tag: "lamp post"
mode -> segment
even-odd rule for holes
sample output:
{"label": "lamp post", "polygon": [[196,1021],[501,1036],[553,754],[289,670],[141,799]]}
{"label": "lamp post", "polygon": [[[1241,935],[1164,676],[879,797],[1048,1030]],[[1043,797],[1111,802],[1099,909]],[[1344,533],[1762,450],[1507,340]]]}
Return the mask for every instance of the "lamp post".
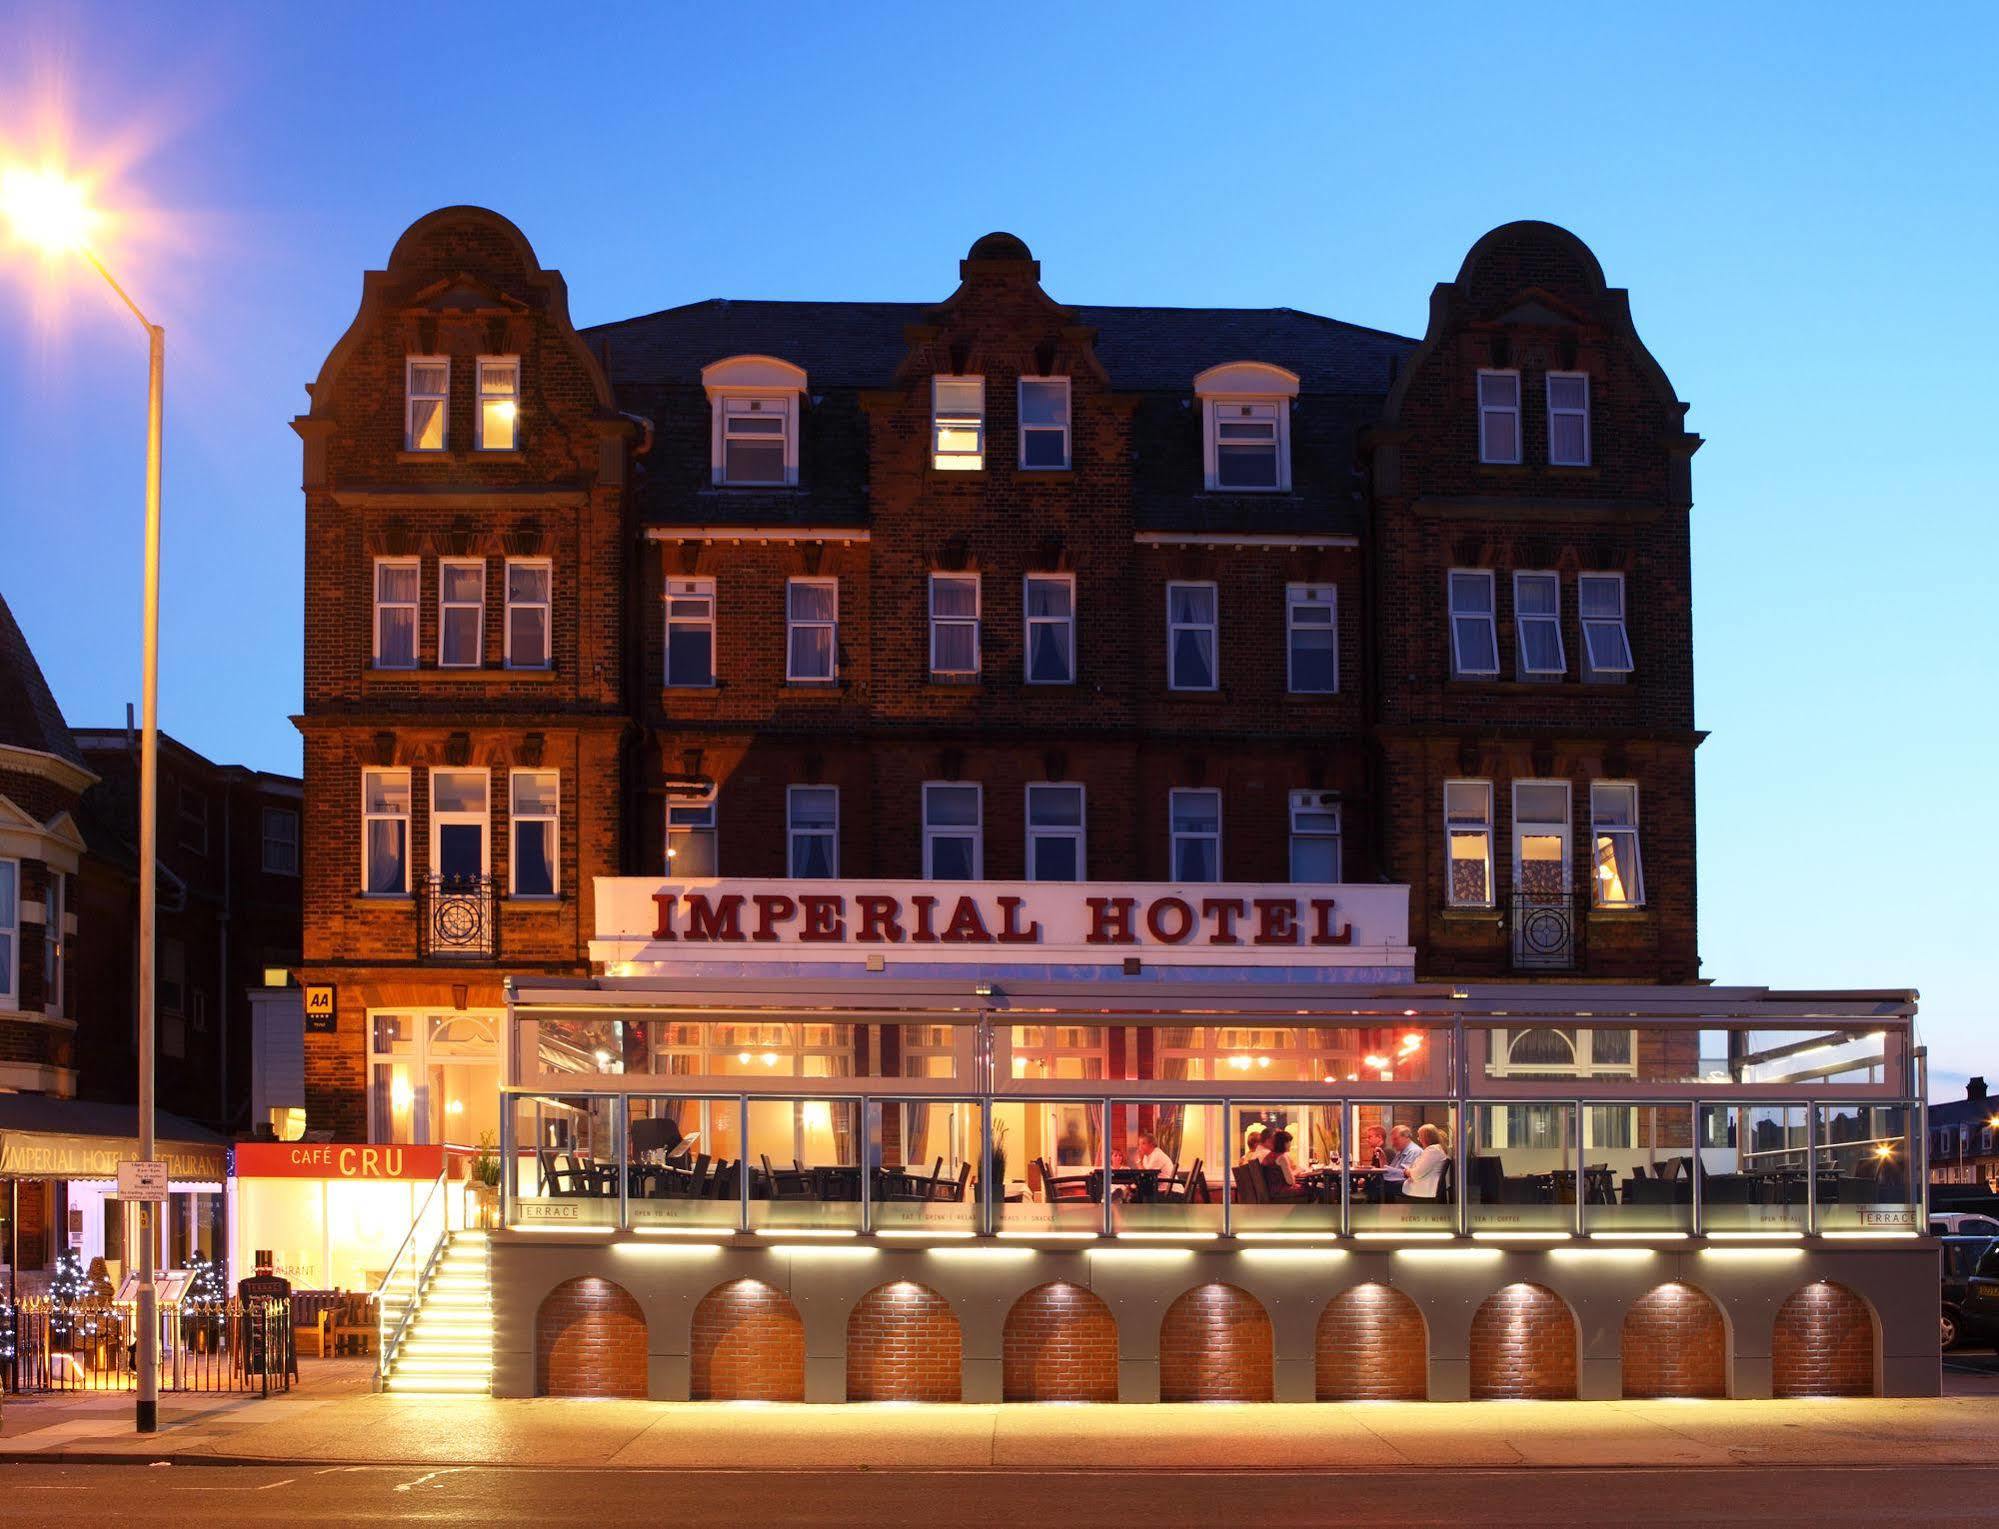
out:
{"label": "lamp post", "polygon": [[[145,331],[148,343],[148,410],[143,583],[137,1019],[138,1039],[138,1150],[141,1160],[155,1155],[155,935],[156,913],[158,620],[163,423],[164,329],[149,320],[87,242],[94,219],[82,187],[52,171],[14,168],[0,174],[0,205],[17,237],[51,254],[78,253],[104,280]],[[158,1406],[158,1330],[155,1267],[156,1210],[152,1201],[140,1201],[136,1430],[142,1433],[156,1432]]]}

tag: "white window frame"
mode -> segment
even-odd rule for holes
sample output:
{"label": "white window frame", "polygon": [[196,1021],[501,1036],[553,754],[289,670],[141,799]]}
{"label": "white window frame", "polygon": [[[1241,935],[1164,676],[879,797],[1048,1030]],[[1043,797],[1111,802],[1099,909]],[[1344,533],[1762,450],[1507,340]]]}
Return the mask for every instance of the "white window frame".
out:
{"label": "white window frame", "polygon": [[[1516,670],[1521,677],[1566,677],[1567,668],[1561,609],[1562,592],[1560,572],[1552,570],[1515,570],[1512,578],[1516,636]],[[1529,661],[1530,645],[1527,636],[1530,626],[1544,626],[1552,632],[1557,663],[1552,667],[1534,665]],[[1529,585],[1544,585],[1552,587],[1554,594],[1552,613],[1529,613],[1521,596],[1522,588]]]}
{"label": "white window frame", "polygon": [[[517,355],[479,355],[475,363],[475,446],[478,451],[519,451],[520,426],[521,358]],[[509,440],[503,445],[490,445],[486,438],[486,406],[489,401],[512,402],[513,410]],[[508,390],[504,392],[489,391],[487,385],[487,370],[504,368],[511,374]]]}
{"label": "white window frame", "polygon": [[[663,650],[663,688],[710,689],[716,687],[717,631],[717,607],[716,580],[712,577],[695,578],[668,578],[663,596],[665,646]],[[696,681],[675,678],[672,664],[672,640],[676,630],[704,629],[708,637],[708,664],[706,678]],[[676,602],[702,600],[707,603],[707,614],[703,617],[675,614]]]}
{"label": "white window frame", "polygon": [[[1289,433],[1291,400],[1287,397],[1250,395],[1220,396],[1204,397],[1204,451],[1205,487],[1211,492],[1234,494],[1287,493],[1291,487],[1291,459]],[[1271,423],[1275,481],[1267,485],[1224,484],[1221,479],[1222,450],[1221,431],[1222,424],[1240,424],[1247,412],[1260,422],[1266,409]]]}
{"label": "white window frame", "polygon": [[[413,850],[413,789],[412,772],[408,767],[386,768],[369,767],[361,771],[361,806],[362,818],[360,887],[362,895],[385,898],[410,896],[414,883]],[[375,821],[403,823],[403,887],[396,891],[371,892],[370,860],[372,836],[370,830]],[[407,805],[402,812],[372,812],[369,808],[369,779],[374,776],[401,777],[406,790],[404,794]]]}
{"label": "white window frame", "polygon": [[[1023,471],[1068,471],[1072,465],[1071,444],[1071,423],[1072,385],[1069,376],[1023,375],[1017,378],[1017,408],[1018,436],[1017,465]],[[1061,401],[1061,424],[1057,426],[1040,424],[1030,426],[1026,421],[1025,399],[1030,385],[1057,388]],[[1058,434],[1061,442],[1061,460],[1055,464],[1029,464],[1027,448],[1029,435]]]}
{"label": "white window frame", "polygon": [[[987,406],[984,374],[937,374],[932,376],[931,425],[931,461],[933,469],[941,471],[980,471],[984,470],[987,447]],[[939,404],[940,384],[977,383],[980,395],[979,407],[976,415],[960,408],[946,413]],[[946,428],[976,432],[977,446],[970,450],[944,450],[941,437]]]}
{"label": "white window frame", "polygon": [[[1335,583],[1291,583],[1286,585],[1286,654],[1287,692],[1295,694],[1333,695],[1340,691],[1340,647],[1338,629],[1338,592]],[[1323,624],[1332,636],[1333,683],[1327,688],[1300,689],[1296,676],[1295,653],[1296,637],[1301,628],[1297,618],[1300,610],[1323,610],[1328,613],[1328,622]],[[1316,630],[1321,624],[1314,622],[1308,626]]]}
{"label": "white window frame", "polygon": [[[719,788],[712,785],[699,792],[679,792],[667,795],[663,811],[663,859],[666,876],[677,876],[673,863],[676,856],[673,840],[677,829],[682,835],[705,834],[710,838],[716,877],[721,874],[719,832]],[[692,812],[705,812],[705,821],[691,821],[678,825],[672,821],[675,809]]]}
{"label": "white window frame", "polygon": [[[1494,782],[1483,778],[1450,778],[1443,781],[1444,879],[1446,905],[1450,907],[1488,909],[1496,905],[1495,839],[1496,835]],[[1451,872],[1454,859],[1452,839],[1455,831],[1480,832],[1485,836],[1484,873],[1485,897],[1481,900],[1460,899],[1456,894]],[[1483,799],[1483,816],[1453,815],[1451,797],[1454,788],[1477,788]]]}
{"label": "white window frame", "polygon": [[[1565,899],[1573,895],[1574,853],[1574,807],[1572,783],[1566,779],[1534,777],[1514,780],[1511,785],[1513,890],[1516,897],[1522,895],[1522,867],[1525,862],[1524,847],[1526,838],[1559,835],[1561,842],[1562,885],[1560,895]],[[1564,820],[1522,818],[1520,798],[1523,787],[1560,786],[1564,792],[1565,811]]]}
{"label": "white window frame", "polygon": [[[1167,653],[1167,676],[1169,690],[1195,692],[1213,692],[1220,688],[1219,661],[1219,584],[1211,580],[1173,580],[1166,583]],[[1176,638],[1183,631],[1199,632],[1206,631],[1210,638],[1210,682],[1205,685],[1189,685],[1179,683],[1176,660]],[[1175,590],[1205,588],[1211,592],[1211,619],[1205,622],[1176,621],[1173,614],[1173,596]]]}
{"label": "white window frame", "polygon": [[[839,678],[839,581],[837,577],[800,577],[787,578],[785,589],[785,643],[787,684],[832,684]],[[828,673],[821,675],[801,675],[793,670],[794,632],[802,628],[827,629],[831,635]],[[793,590],[806,586],[830,588],[833,593],[833,615],[829,618],[798,618],[793,614]]]}
{"label": "white window frame", "polygon": [[[405,366],[405,425],[404,450],[428,455],[446,452],[450,449],[450,433],[451,357],[444,355],[408,355]],[[417,442],[414,426],[415,406],[417,402],[434,402],[439,403],[441,424],[439,443],[433,447],[420,446]],[[415,369],[419,366],[442,366],[444,370],[444,385],[441,393],[418,393],[415,389]]]}
{"label": "white window frame", "polygon": [[[437,598],[438,602],[438,668],[470,669],[484,667],[484,620],[487,570],[485,560],[480,558],[440,558],[438,564]],[[470,661],[452,661],[447,658],[448,611],[469,609],[477,612],[473,655]],[[476,601],[446,600],[447,571],[476,570],[478,577],[478,597]]]}
{"label": "white window frame", "polygon": [[[937,838],[961,838],[969,835],[972,842],[972,880],[983,880],[983,786],[978,782],[930,780],[922,783],[921,794],[922,861],[923,879],[933,881],[933,844]],[[977,805],[977,813],[973,824],[932,824],[929,811],[932,788],[970,790]]]}
{"label": "white window frame", "polygon": [[[821,784],[793,784],[786,787],[786,843],[787,875],[794,878],[804,878],[796,851],[799,837],[827,838],[829,847],[827,879],[838,879],[840,872],[840,792],[838,786]],[[797,822],[796,805],[800,794],[805,792],[830,794],[833,806],[832,823],[830,828],[811,827],[801,828]]]}
{"label": "white window frame", "polygon": [[[1517,465],[1523,461],[1523,420],[1521,375],[1518,369],[1506,368],[1478,369],[1476,387],[1478,418],[1479,459],[1481,463],[1501,465]],[[1511,456],[1494,455],[1491,446],[1488,427],[1490,416],[1511,415],[1515,447]],[[1512,383],[1512,404],[1489,404],[1486,399],[1486,382],[1487,378],[1509,378]]]}
{"label": "white window frame", "polygon": [[[1079,668],[1077,644],[1077,588],[1074,573],[1033,573],[1024,576],[1022,586],[1024,625],[1023,682],[1032,685],[1074,685]],[[1059,626],[1066,629],[1067,673],[1061,680],[1037,679],[1032,672],[1035,627],[1040,625]],[[1069,613],[1062,617],[1032,615],[1031,589],[1038,582],[1065,585],[1068,591]]]}
{"label": "white window frame", "polygon": [[[788,389],[718,389],[713,396],[712,480],[717,486],[769,488],[795,486],[798,481],[798,393]],[[728,446],[732,438],[766,446],[774,439],[769,433],[731,433],[731,419],[754,415],[763,418],[777,417],[782,427],[776,439],[780,447],[781,472],[777,478],[735,478],[728,473]]]}
{"label": "white window frame", "polygon": [[[1627,622],[1626,589],[1624,575],[1620,572],[1584,572],[1577,575],[1577,596],[1585,672],[1594,675],[1628,675],[1635,671],[1635,663]],[[1587,614],[1585,604],[1585,589],[1592,585],[1610,586],[1616,590],[1617,615],[1613,617]],[[1594,637],[1613,641],[1622,651],[1623,663],[1608,665],[1596,662],[1596,643]]]}
{"label": "white window frame", "polygon": [[[504,663],[507,668],[528,671],[547,671],[553,666],[553,571],[552,558],[506,558],[503,570]],[[513,613],[517,609],[539,609],[542,614],[543,649],[540,661],[535,663],[521,662],[514,650]],[[545,576],[546,597],[540,601],[516,601],[513,597],[513,571],[518,568],[539,569]]]}
{"label": "white window frame", "polygon": [[[1086,787],[1081,782],[1065,781],[1027,782],[1023,795],[1023,816],[1025,827],[1025,858],[1023,872],[1026,880],[1035,881],[1040,879],[1035,873],[1037,843],[1042,840],[1069,840],[1075,844],[1076,883],[1088,881],[1087,848],[1088,800]],[[1037,825],[1033,817],[1034,793],[1046,790],[1074,791],[1079,805],[1077,822],[1073,827],[1065,825]]]}
{"label": "white window frame", "polygon": [[[559,900],[561,896],[561,799],[560,770],[552,767],[514,768],[508,771],[508,896],[540,902]],[[522,892],[519,887],[519,843],[515,828],[522,823],[548,823],[549,827],[550,889],[546,892]],[[555,785],[554,802],[547,811],[524,812],[519,809],[514,783],[524,776],[547,776],[553,778]]]}
{"label": "white window frame", "polygon": [[[1289,795],[1289,851],[1288,868],[1292,882],[1297,884],[1296,852],[1299,841],[1330,841],[1333,847],[1333,885],[1342,882],[1344,873],[1343,802],[1333,793],[1314,790],[1294,790]],[[1300,827],[1300,814],[1331,814],[1335,825],[1330,829]]]}
{"label": "white window frame", "polygon": [[[1493,569],[1454,567],[1447,571],[1447,602],[1453,677],[1494,678],[1500,674],[1499,644],[1497,640],[1496,579]],[[1485,628],[1492,656],[1491,666],[1475,668],[1466,664],[1459,626],[1460,621],[1481,623]],[[1460,610],[1456,603],[1459,579],[1475,579],[1483,582],[1488,596],[1485,610]]]}
{"label": "white window frame", "polygon": [[46,866],[43,912],[44,1014],[61,1017],[63,997],[63,924],[67,899],[64,873]]}
{"label": "white window frame", "polygon": [[[1226,879],[1223,857],[1224,849],[1224,825],[1222,792],[1216,787],[1170,788],[1168,805],[1169,857],[1168,874],[1171,881],[1180,885],[1178,848],[1182,840],[1197,841],[1212,838],[1214,845],[1215,878],[1213,882],[1189,883],[1205,885],[1218,883]],[[1185,796],[1205,796],[1213,798],[1215,827],[1212,835],[1180,831],[1176,825],[1178,799]]]}
{"label": "white window frame", "polygon": [[[930,675],[951,678],[977,677],[983,668],[980,631],[982,612],[982,579],[977,573],[941,572],[934,571],[929,575],[928,590],[929,668]],[[972,645],[971,666],[967,668],[944,668],[940,662],[939,639],[943,627],[967,627],[971,629]],[[937,593],[940,585],[969,584],[973,594],[972,613],[969,617],[956,615],[940,616],[937,610]]]}
{"label": "white window frame", "polygon": [[11,858],[0,858],[0,876],[5,878],[8,893],[5,906],[8,921],[0,924],[0,937],[6,941],[4,953],[0,953],[0,1000],[5,1000],[5,1008],[18,1009],[20,1000],[19,959],[20,947],[21,860]]}
{"label": "white window frame", "polygon": [[[493,782],[491,769],[474,766],[435,766],[426,771],[429,812],[427,874],[434,878],[441,877],[441,830],[447,826],[468,826],[476,824],[481,829],[481,861],[479,874],[482,879],[490,879],[492,851]],[[437,787],[442,776],[483,776],[485,783],[485,810],[476,813],[459,810],[444,812],[437,806]]]}
{"label": "white window frame", "polygon": [[[1644,876],[1640,827],[1641,793],[1637,781],[1605,779],[1590,782],[1591,842],[1591,899],[1593,907],[1612,909],[1636,909],[1645,906]],[[1604,837],[1628,835],[1631,844],[1630,863],[1634,872],[1631,894],[1627,899],[1614,902],[1603,899],[1603,879],[1600,868],[1601,841]],[[1608,791],[1628,792],[1630,809],[1629,822],[1600,825],[1598,793]]]}
{"label": "white window frame", "polygon": [[[300,815],[297,810],[266,805],[261,807],[260,824],[261,867],[263,871],[270,874],[296,876],[300,874],[301,843],[300,836]],[[287,867],[272,864],[272,849],[275,845],[289,850],[291,865]],[[290,820],[290,839],[274,838],[271,831],[274,820]]]}
{"label": "white window frame", "polygon": [[[421,559],[416,557],[376,557],[372,566],[372,665],[377,668],[389,668],[397,672],[407,672],[421,667],[420,607],[421,603]],[[386,665],[383,660],[383,617],[385,612],[408,610],[411,627],[411,662],[407,665]],[[383,572],[390,569],[415,571],[416,577],[416,592],[410,600],[383,601]]]}
{"label": "white window frame", "polygon": [[[1592,444],[1590,424],[1590,378],[1588,373],[1575,371],[1551,371],[1545,374],[1544,385],[1548,424],[1547,437],[1548,461],[1550,465],[1588,467],[1592,460]],[[1568,417],[1579,418],[1582,434],[1582,449],[1579,459],[1567,460],[1556,457],[1555,420]],[[1578,381],[1582,387],[1582,402],[1579,408],[1558,407],[1553,396],[1557,381]]]}

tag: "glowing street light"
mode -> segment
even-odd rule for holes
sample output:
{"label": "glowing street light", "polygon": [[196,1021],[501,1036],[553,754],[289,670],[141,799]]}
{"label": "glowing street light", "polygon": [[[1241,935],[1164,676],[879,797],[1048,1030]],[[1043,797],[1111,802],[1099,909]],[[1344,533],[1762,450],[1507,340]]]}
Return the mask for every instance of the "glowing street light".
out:
{"label": "glowing street light", "polygon": [[[86,187],[46,165],[39,168],[0,165],[0,211],[15,238],[52,258],[75,253],[98,273],[142,326],[148,338],[149,366],[142,634],[142,712],[139,857],[138,1044],[138,1147],[141,1160],[155,1157],[155,938],[156,916],[158,630],[161,472],[163,422],[164,329],[150,321],[90,247],[89,237],[100,216],[90,205]],[[137,1302],[137,1432],[156,1432],[159,1372],[154,1210],[151,1201],[139,1204],[140,1238]]]}

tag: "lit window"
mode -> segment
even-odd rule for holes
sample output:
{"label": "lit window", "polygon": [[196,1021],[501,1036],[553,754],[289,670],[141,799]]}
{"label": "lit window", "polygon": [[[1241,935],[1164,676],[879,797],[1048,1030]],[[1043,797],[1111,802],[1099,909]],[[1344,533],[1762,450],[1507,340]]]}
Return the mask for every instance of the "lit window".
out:
{"label": "lit window", "polygon": [[1589,380],[1588,374],[1551,372],[1546,375],[1549,462],[1554,465],[1586,466],[1590,463]]}
{"label": "lit window", "polygon": [[982,788],[976,784],[946,783],[925,783],[922,798],[923,869],[924,879],[955,881],[979,879],[983,874],[982,851]]}
{"label": "lit window", "polygon": [[712,787],[703,793],[668,798],[666,812],[666,872],[674,878],[709,878],[718,875],[718,836],[716,791]]}
{"label": "lit window", "polygon": [[1342,879],[1342,810],[1339,796],[1330,792],[1303,790],[1290,793],[1290,880],[1295,883],[1339,883]]}
{"label": "lit window", "polygon": [[1578,601],[1586,667],[1590,674],[1619,675],[1632,673],[1634,666],[1625,620],[1625,590],[1623,576],[1614,572],[1578,575]]}
{"label": "lit window", "polygon": [[1444,809],[1446,830],[1448,878],[1447,899],[1452,907],[1491,907],[1494,901],[1492,869],[1493,803],[1491,782],[1481,780],[1447,781],[1444,786]]}
{"label": "lit window", "polygon": [[938,470],[974,471],[983,469],[985,422],[984,378],[980,376],[939,376],[933,377],[933,463]]}
{"label": "lit window", "polygon": [[551,770],[514,770],[510,775],[511,893],[517,897],[554,897],[558,890],[559,836],[559,772]]}
{"label": "lit window", "polygon": [[406,394],[405,449],[411,451],[443,451],[447,444],[450,362],[447,356],[413,356],[406,359]]}
{"label": "lit window", "polygon": [[479,450],[504,451],[516,449],[518,440],[519,378],[519,358],[515,356],[488,356],[478,358],[478,384],[477,445]]}
{"label": "lit window", "polygon": [[299,818],[297,812],[287,809],[264,807],[261,814],[261,862],[264,872],[295,876],[299,870]]}
{"label": "lit window", "polygon": [[1178,883],[1207,883],[1221,880],[1221,793],[1214,789],[1173,789],[1169,795],[1171,878]]}
{"label": "lit window", "polygon": [[1019,465],[1025,469],[1067,469],[1070,465],[1070,378],[1021,377],[1019,381]]}
{"label": "lit window", "polygon": [[[43,943],[43,1011],[50,1015],[60,1015],[62,1010],[62,958],[66,879],[61,873],[48,870],[44,895]],[[8,957],[0,954],[0,965],[4,965]]]}
{"label": "lit window", "polygon": [[712,687],[715,682],[715,581],[711,578],[671,579],[667,582],[665,600],[666,617],[665,684],[669,687]]}
{"label": "lit window", "polygon": [[429,773],[430,797],[430,873],[432,881],[448,887],[467,887],[479,883],[490,874],[489,812],[490,773],[482,769],[432,769]]}
{"label": "lit window", "polygon": [[1288,689],[1294,693],[1336,693],[1339,687],[1336,619],[1337,599],[1335,586],[1324,584],[1294,584],[1287,586],[1287,637]]}
{"label": "lit window", "polygon": [[366,770],[363,775],[363,892],[372,895],[405,895],[409,890],[409,840],[411,805],[411,777],[408,769]]}
{"label": "lit window", "polygon": [[1026,876],[1031,881],[1072,882],[1085,880],[1085,790],[1081,784],[1053,783],[1033,783],[1026,786]]}
{"label": "lit window", "polygon": [[837,678],[838,583],[836,579],[794,578],[787,583],[787,680],[791,682],[829,682]]}
{"label": "lit window", "polygon": [[1644,902],[1638,835],[1638,786],[1634,783],[1598,782],[1591,785],[1594,875],[1593,900],[1599,907],[1638,907]]}
{"label": "lit window", "polygon": [[1514,582],[1518,670],[1522,676],[1563,676],[1566,672],[1566,658],[1560,621],[1560,582],[1558,573],[1515,571]]}
{"label": "lit window", "polygon": [[1571,799],[1569,782],[1557,780],[1519,780],[1513,784],[1514,875],[1516,896],[1534,904],[1552,904],[1566,901],[1570,890]]}
{"label": "lit window", "polygon": [[181,786],[177,793],[179,826],[178,839],[179,847],[193,854],[206,855],[208,848],[208,802],[204,793],[192,787]]}
{"label": "lit window", "polygon": [[1212,583],[1171,583],[1167,584],[1169,688],[1179,690],[1213,690],[1217,688],[1217,586]]}
{"label": "lit window", "polygon": [[787,789],[788,874],[794,878],[829,879],[838,876],[838,822],[839,793],[837,787],[820,785],[792,785]]}
{"label": "lit window", "polygon": [[10,1000],[10,1008],[18,997],[19,911],[20,866],[16,859],[0,859],[0,997]]}
{"label": "lit window", "polygon": [[1520,377],[1518,371],[1479,371],[1477,378],[1479,413],[1480,460],[1487,463],[1514,464],[1521,460],[1520,437]]}
{"label": "lit window", "polygon": [[460,561],[443,559],[439,565],[439,667],[477,667],[483,662],[483,625],[485,566],[482,560]]}
{"label": "lit window", "polygon": [[725,396],[721,398],[721,483],[734,486],[780,486],[794,481],[788,465],[796,459],[791,445],[793,396],[777,397],[743,397]]}
{"label": "lit window", "polygon": [[1495,611],[1495,581],[1491,570],[1452,570],[1448,578],[1453,674],[1459,676],[1496,676],[1499,672]]}
{"label": "lit window", "polygon": [[932,573],[929,585],[930,619],[930,672],[939,676],[974,676],[980,672],[979,616],[980,612],[980,580],[978,575]]}
{"label": "lit window", "polygon": [[516,669],[545,669],[551,666],[551,602],[552,564],[545,560],[511,560],[507,563],[506,666]]}
{"label": "lit window", "polygon": [[1027,575],[1025,582],[1024,600],[1026,615],[1026,681],[1031,684],[1069,684],[1075,681],[1075,585],[1071,575]]}
{"label": "lit window", "polygon": [[420,569],[417,559],[377,559],[374,570],[375,599],[373,660],[376,668],[407,669],[416,668]]}

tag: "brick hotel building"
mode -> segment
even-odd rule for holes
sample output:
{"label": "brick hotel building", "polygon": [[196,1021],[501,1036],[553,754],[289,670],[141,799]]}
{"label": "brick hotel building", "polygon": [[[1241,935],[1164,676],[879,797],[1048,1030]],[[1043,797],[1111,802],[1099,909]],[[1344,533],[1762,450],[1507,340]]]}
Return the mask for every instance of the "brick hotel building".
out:
{"label": "brick hotel building", "polygon": [[[451,207],[406,231],[312,386],[305,415],[305,958],[299,980],[332,1000],[305,1035],[305,1125],[339,1141],[498,1148],[501,1229],[475,1242],[440,1220],[399,1277],[424,1290],[475,1258],[494,1318],[426,1377],[421,1300],[392,1318],[389,1382],[670,1396],[1103,1398],[1691,1394],[1934,1389],[1935,1332],[1887,1299],[1922,1264],[1912,994],[1793,994],[1698,985],[1688,465],[1700,438],[1591,252],[1550,224],[1495,229],[1434,292],[1420,341],[1298,311],[1065,306],[1016,237],[978,239],[939,302],[705,301],[578,331],[561,280],[497,214]],[[1438,1154],[1443,1184],[1407,1193],[1401,1165],[1405,1131]],[[1280,1163],[1237,1165],[1252,1127],[1296,1140]]]}

